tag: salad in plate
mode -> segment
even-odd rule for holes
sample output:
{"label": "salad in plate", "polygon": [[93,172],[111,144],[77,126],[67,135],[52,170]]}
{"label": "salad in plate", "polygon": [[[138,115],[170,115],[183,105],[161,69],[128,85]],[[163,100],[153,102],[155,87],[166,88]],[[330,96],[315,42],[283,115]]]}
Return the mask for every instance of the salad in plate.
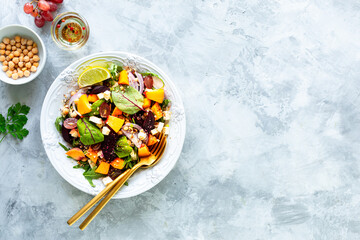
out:
{"label": "salad in plate", "polygon": [[80,74],[78,81],[78,89],[71,92],[69,96],[65,96],[64,105],[61,110],[61,115],[55,120],[55,126],[68,146],[58,143],[64,148],[66,156],[78,162],[73,168],[81,168],[85,170],[83,174],[92,187],[96,187],[91,180],[102,178],[103,183],[107,185],[126,170],[131,168],[138,162],[141,157],[146,157],[150,155],[149,149],[159,141],[158,137],[160,133],[169,134],[169,122],[171,115],[170,109],[171,105],[170,100],[166,99],[164,90],[165,84],[160,77],[153,73],[139,73],[133,68],[112,63],[108,68],[102,67],[89,67]]}

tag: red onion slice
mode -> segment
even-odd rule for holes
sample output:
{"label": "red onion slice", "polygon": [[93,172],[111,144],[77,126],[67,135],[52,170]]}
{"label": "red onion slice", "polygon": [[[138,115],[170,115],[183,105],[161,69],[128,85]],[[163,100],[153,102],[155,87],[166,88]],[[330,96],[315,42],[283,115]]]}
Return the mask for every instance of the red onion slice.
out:
{"label": "red onion slice", "polygon": [[77,127],[77,123],[78,119],[74,118],[67,118],[64,122],[64,124],[63,122],[65,128],[68,129],[73,129]]}
{"label": "red onion slice", "polygon": [[129,84],[129,85],[137,90],[139,90],[139,85],[135,79],[135,76],[130,72],[128,72]]}
{"label": "red onion slice", "polygon": [[139,84],[139,91],[142,95],[144,88],[144,81],[142,75],[136,72],[135,73],[136,77],[138,78]]}

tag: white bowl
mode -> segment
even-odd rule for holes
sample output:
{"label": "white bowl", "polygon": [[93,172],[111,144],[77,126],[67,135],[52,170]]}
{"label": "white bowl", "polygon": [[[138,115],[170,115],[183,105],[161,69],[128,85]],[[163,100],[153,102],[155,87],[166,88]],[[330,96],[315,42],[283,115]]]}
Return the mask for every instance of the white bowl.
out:
{"label": "white bowl", "polygon": [[171,119],[169,123],[170,131],[167,140],[167,145],[164,154],[158,164],[151,168],[138,170],[129,180],[129,185],[121,188],[113,198],[125,198],[135,196],[148,190],[160,182],[174,167],[181,153],[184,141],[186,129],[186,122],[185,113],[180,93],[171,80],[162,70],[153,63],[148,60],[130,53],[112,51],[93,54],[76,61],[64,70],[53,82],[46,95],[42,108],[40,125],[41,135],[44,147],[49,159],[54,167],[61,176],[72,185],[82,191],[92,195],[96,195],[105,188],[104,184],[98,179],[93,181],[96,187],[92,188],[83,175],[84,169],[74,169],[73,166],[77,164],[75,160],[67,158],[64,149],[58,144],[60,142],[67,146],[60,133],[56,129],[54,123],[57,117],[60,116],[60,109],[63,105],[64,94],[68,94],[77,88],[77,80],[80,73],[89,66],[97,66],[112,62],[116,62],[125,65],[129,65],[141,72],[150,72],[158,74],[165,81],[165,93],[167,98],[171,100]]}
{"label": "white bowl", "polygon": [[14,24],[16,25],[9,25],[4,27],[0,29],[0,43],[4,37],[12,38],[18,35],[25,38],[33,40],[38,46],[38,51],[39,51],[38,55],[40,58],[39,65],[35,73],[31,73],[29,77],[23,77],[16,80],[8,77],[5,72],[0,69],[0,80],[6,83],[14,85],[19,85],[24,84],[30,82],[36,78],[40,74],[43,69],[45,65],[46,59],[47,58],[45,45],[37,33],[36,33],[31,29],[25,26]]}

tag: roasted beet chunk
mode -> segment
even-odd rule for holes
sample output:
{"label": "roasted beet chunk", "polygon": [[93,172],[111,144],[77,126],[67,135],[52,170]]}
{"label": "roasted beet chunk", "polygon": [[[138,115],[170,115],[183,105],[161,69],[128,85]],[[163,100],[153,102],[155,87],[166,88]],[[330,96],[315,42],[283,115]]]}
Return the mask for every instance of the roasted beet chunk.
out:
{"label": "roasted beet chunk", "polygon": [[104,92],[108,90],[110,90],[110,88],[106,86],[96,86],[93,88],[92,89],[90,93],[93,94],[98,94]]}
{"label": "roasted beet chunk", "polygon": [[144,121],[142,126],[147,133],[150,133],[151,130],[154,129],[155,119],[154,114],[152,112],[149,112],[145,113],[145,116]]}
{"label": "roasted beet chunk", "polygon": [[104,140],[101,145],[101,150],[103,151],[104,157],[107,161],[111,161],[116,158],[116,154],[114,152],[115,147],[118,136],[110,127],[111,131],[109,134],[104,136]]}
{"label": "roasted beet chunk", "polygon": [[148,133],[153,129],[154,129],[155,120],[154,115],[152,112],[144,112],[142,111],[134,115],[134,117],[135,123],[139,125]]}
{"label": "roasted beet chunk", "polygon": [[73,138],[70,134],[70,130],[65,128],[63,124],[62,126],[62,135],[64,140],[69,143],[72,144]]}

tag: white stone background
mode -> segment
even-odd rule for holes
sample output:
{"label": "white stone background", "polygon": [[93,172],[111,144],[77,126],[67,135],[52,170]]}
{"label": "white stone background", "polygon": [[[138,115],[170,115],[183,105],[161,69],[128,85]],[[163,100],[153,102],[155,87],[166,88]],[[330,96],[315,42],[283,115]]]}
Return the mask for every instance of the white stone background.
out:
{"label": "white stone background", "polygon": [[[32,27],[43,38],[48,51],[48,60],[42,73],[34,82],[21,86],[11,86],[0,82],[0,112],[5,113],[10,105],[19,101],[31,106],[27,127],[31,130],[29,136],[21,142],[8,136],[0,145],[0,239],[360,239],[360,167],[359,163],[360,145],[360,2],[356,0],[268,0],[150,1],[142,0],[118,1],[102,0],[95,1],[65,0],[58,12],[73,11],[81,13],[90,23],[91,35],[86,46],[77,52],[62,51],[52,42],[49,22],[42,30],[35,27],[32,17],[22,12],[25,0],[0,0],[0,27],[16,23]],[[173,171],[158,185],[144,194],[128,199],[111,201],[83,233],[77,228],[78,223],[70,228],[65,222],[91,198],[70,185],[54,170],[43,149],[39,129],[40,109],[47,90],[58,74],[72,62],[91,53],[111,50],[128,51],[148,58],[170,75],[182,94],[187,116],[187,134],[182,154]]]}

